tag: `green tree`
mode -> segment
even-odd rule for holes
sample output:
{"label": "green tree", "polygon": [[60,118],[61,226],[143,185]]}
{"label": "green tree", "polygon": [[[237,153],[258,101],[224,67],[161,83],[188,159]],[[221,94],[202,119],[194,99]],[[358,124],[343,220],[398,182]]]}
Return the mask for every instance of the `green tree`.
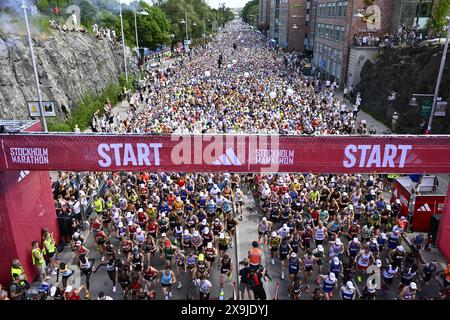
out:
{"label": "green tree", "polygon": [[254,25],[255,21],[258,21],[259,7],[259,0],[253,0],[248,2],[247,2],[241,12],[241,17],[243,21],[251,25]]}
{"label": "green tree", "polygon": [[428,21],[428,28],[432,30],[436,34],[440,35],[445,34],[444,29],[448,22],[446,18],[450,13],[450,0],[435,0],[433,3],[432,11],[430,19]]}

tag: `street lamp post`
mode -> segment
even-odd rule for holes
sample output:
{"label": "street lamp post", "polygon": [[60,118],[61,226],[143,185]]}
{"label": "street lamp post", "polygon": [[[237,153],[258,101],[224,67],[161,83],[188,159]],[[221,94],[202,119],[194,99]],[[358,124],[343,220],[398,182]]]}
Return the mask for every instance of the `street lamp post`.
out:
{"label": "street lamp post", "polygon": [[39,108],[41,115],[41,119],[43,126],[45,132],[48,132],[47,124],[44,111],[41,92],[40,87],[39,80],[34,52],[29,26],[26,1],[24,0],[22,2],[22,8],[24,12],[26,26],[28,38],[28,40],[30,48],[30,52],[32,63],[35,80],[36,87],[37,91]]}
{"label": "street lamp post", "polygon": [[128,75],[127,64],[125,48],[124,36],[123,25],[122,7],[121,2],[119,2],[120,13],[121,27],[121,34],[123,50],[124,64],[126,80],[126,83],[128,83]]}
{"label": "street lamp post", "polygon": [[188,19],[187,8],[185,11],[185,22],[186,30],[185,28],[186,34],[186,45],[188,45],[188,38],[189,40],[188,35]]}
{"label": "street lamp post", "polygon": [[447,32],[446,40],[442,56],[439,72],[436,84],[434,95],[432,108],[428,124],[427,130],[431,133],[432,125],[435,109],[437,104],[437,100],[441,83],[444,69],[445,68],[446,56],[447,54],[450,35],[450,19],[449,17],[449,22]]}
{"label": "street lamp post", "polygon": [[139,50],[138,30],[137,27],[137,15],[142,15],[146,16],[150,15],[146,12],[147,11],[141,10],[137,13],[137,9],[135,9],[134,12],[135,27],[136,39],[136,45],[138,53],[138,55],[140,55]]}

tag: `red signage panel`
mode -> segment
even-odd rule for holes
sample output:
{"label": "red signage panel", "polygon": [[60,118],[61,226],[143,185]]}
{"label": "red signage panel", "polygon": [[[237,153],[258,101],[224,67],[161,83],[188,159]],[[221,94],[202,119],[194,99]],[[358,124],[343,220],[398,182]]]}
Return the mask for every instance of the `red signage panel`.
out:
{"label": "red signage panel", "polygon": [[304,136],[230,135],[153,135],[63,134],[18,134],[14,135],[0,135],[0,170],[67,170],[78,171],[85,170],[108,171],[118,170],[133,171],[144,170],[155,171],[240,172],[307,172],[342,173],[346,172],[421,173],[450,173],[450,136]]}

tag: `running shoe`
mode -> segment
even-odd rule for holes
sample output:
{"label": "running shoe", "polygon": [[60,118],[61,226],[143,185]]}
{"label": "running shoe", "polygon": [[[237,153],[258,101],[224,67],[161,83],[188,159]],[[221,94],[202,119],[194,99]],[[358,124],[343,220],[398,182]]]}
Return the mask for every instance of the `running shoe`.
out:
{"label": "running shoe", "polygon": [[169,300],[169,296],[167,294],[165,297],[165,300]]}
{"label": "running shoe", "polygon": [[113,286],[112,292],[116,292],[116,288],[117,287]]}
{"label": "running shoe", "polygon": [[310,291],[309,285],[306,285],[305,290],[306,293],[309,293]]}
{"label": "running shoe", "polygon": [[284,272],[282,272],[281,276],[281,280],[284,280]]}
{"label": "running shoe", "polygon": [[105,261],[105,257],[103,256],[101,259],[102,263],[103,262]]}
{"label": "running shoe", "polygon": [[275,263],[273,257],[271,260],[272,265],[276,264]]}
{"label": "running shoe", "polygon": [[168,295],[171,299],[173,296],[172,291],[171,293],[170,291]]}
{"label": "running shoe", "polygon": [[177,289],[180,289],[182,287],[182,283],[180,282],[178,282]]}
{"label": "running shoe", "polygon": [[56,271],[52,271],[51,274],[51,276],[56,276],[57,274],[57,272]]}

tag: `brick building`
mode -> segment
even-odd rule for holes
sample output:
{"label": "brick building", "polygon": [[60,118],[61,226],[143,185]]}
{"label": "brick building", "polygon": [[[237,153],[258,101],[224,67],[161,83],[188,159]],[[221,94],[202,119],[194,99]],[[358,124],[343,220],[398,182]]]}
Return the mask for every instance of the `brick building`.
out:
{"label": "brick building", "polygon": [[[361,0],[316,0],[313,6],[314,16],[312,19],[314,23],[313,33],[314,39],[314,65],[324,73],[333,77],[342,84],[349,82],[349,63],[355,35],[366,34],[381,36],[392,31],[391,22],[392,9],[394,0],[372,0],[372,6],[367,6],[367,1]],[[374,54],[374,52],[361,52],[352,55],[356,58],[356,64],[359,62],[358,68],[362,68],[361,61]],[[350,82],[356,82],[355,77],[360,77],[356,67],[354,73],[350,75]],[[362,14],[365,18],[354,16],[358,13]]]}
{"label": "brick building", "polygon": [[[310,22],[310,14],[311,2],[314,0],[270,0],[269,38],[275,40],[278,45],[290,51],[293,50],[298,50],[303,51],[306,45],[310,50],[312,48],[309,42]],[[260,12],[263,12],[263,4],[264,0],[260,0]],[[260,21],[264,20],[264,14],[260,14]]]}
{"label": "brick building", "polygon": [[288,50],[297,50],[302,51],[306,48],[307,49],[312,49],[309,44],[310,25],[310,20],[311,0],[288,0],[288,24],[287,28],[288,36]]}
{"label": "brick building", "polygon": [[267,36],[270,26],[270,20],[271,0],[259,0],[259,16],[258,21],[259,29]]}

